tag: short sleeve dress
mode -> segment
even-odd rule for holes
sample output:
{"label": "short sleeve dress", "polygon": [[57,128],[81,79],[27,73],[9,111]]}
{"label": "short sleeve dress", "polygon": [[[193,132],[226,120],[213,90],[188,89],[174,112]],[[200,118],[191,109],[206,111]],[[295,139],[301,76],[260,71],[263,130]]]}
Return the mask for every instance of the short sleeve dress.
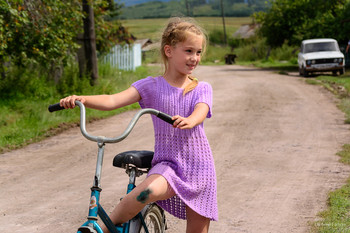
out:
{"label": "short sleeve dress", "polygon": [[[214,221],[218,221],[217,194],[217,189],[215,168],[212,153],[206,136],[204,130],[203,123],[191,129],[183,129],[174,128],[169,124],[152,115],[152,119],[154,127],[155,140],[154,157],[152,163],[152,167],[147,176],[154,174],[160,174],[166,179],[175,192],[175,196],[169,199],[157,202],[161,207],[173,215],[182,219],[186,219],[186,205],[199,214]],[[196,103],[205,103],[209,106],[208,119],[212,114],[212,89],[209,83],[203,82],[199,82],[197,87],[183,96],[183,89],[171,86],[162,76],[157,77],[149,77],[140,80],[132,84],[138,91],[141,97],[139,103],[142,108],[152,108],[159,110],[172,116],[177,115],[188,117],[194,110]]]}

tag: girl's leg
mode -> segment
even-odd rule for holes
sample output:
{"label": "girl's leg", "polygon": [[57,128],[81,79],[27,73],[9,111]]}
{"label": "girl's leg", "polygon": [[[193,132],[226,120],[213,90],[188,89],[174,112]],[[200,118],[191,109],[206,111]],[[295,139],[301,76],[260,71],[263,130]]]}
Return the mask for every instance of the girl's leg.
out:
{"label": "girl's leg", "polygon": [[208,233],[210,223],[210,219],[207,218],[197,213],[190,208],[186,206],[187,224],[186,229],[186,233]]}
{"label": "girl's leg", "polygon": [[[155,174],[148,177],[140,184],[121,200],[121,201],[115,208],[109,216],[114,224],[121,224],[126,222],[135,216],[141,211],[146,204],[160,200],[164,200],[173,197],[175,193],[170,186],[167,181],[162,175]],[[104,233],[109,231],[103,226]]]}

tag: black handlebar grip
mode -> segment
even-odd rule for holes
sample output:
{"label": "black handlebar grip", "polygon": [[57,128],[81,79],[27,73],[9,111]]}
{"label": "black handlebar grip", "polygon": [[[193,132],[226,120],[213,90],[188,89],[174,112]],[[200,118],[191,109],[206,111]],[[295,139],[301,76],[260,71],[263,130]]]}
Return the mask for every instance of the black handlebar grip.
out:
{"label": "black handlebar grip", "polygon": [[48,108],[49,112],[52,112],[62,110],[66,108],[60,106],[60,103],[55,103],[57,104],[50,105]]}
{"label": "black handlebar grip", "polygon": [[160,113],[156,116],[159,118],[172,125],[174,122],[175,121],[171,119],[173,118],[169,115],[162,112],[158,112]]}

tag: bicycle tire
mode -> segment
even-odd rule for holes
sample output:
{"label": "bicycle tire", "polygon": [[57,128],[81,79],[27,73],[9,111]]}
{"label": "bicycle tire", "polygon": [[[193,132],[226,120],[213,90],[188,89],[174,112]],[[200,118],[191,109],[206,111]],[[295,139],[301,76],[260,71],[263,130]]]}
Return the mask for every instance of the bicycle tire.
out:
{"label": "bicycle tire", "polygon": [[[166,224],[165,217],[163,210],[155,204],[151,204],[153,205],[150,205],[143,216],[149,233],[164,233],[166,228]],[[146,233],[146,232],[143,226],[141,225],[139,232],[140,233]]]}

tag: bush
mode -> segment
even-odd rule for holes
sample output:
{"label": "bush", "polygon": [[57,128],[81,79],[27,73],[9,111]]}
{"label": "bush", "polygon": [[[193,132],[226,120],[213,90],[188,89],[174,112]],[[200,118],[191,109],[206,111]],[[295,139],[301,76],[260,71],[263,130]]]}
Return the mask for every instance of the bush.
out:
{"label": "bush", "polygon": [[202,57],[201,62],[201,64],[207,64],[212,65],[213,63],[220,64],[224,64],[224,58],[226,54],[230,53],[231,49],[227,46],[215,45],[209,45],[207,49],[206,54]]}
{"label": "bush", "polygon": [[235,52],[237,55],[239,61],[255,61],[259,60],[266,59],[269,48],[266,44],[264,39],[260,39],[258,40],[248,41],[244,44],[235,50]]}
{"label": "bush", "polygon": [[287,42],[286,42],[281,46],[283,47],[278,47],[271,50],[271,58],[278,61],[286,61],[295,60],[297,55],[298,48],[295,46],[289,46]]}
{"label": "bush", "polygon": [[294,46],[289,46],[287,42],[284,43],[282,47],[272,48],[267,45],[265,39],[255,38],[256,39],[251,39],[240,42],[240,47],[234,50],[238,57],[239,61],[258,61],[260,60],[272,62],[273,61],[289,61],[293,64],[297,64],[297,58],[298,48]]}
{"label": "bush", "polygon": [[221,30],[216,29],[211,32],[210,32],[209,37],[209,41],[212,45],[213,44],[223,45],[225,40],[225,36],[223,31]]}
{"label": "bush", "polygon": [[46,98],[53,93],[50,86],[54,85],[53,81],[49,80],[45,73],[36,66],[28,68],[20,67],[12,67],[8,70],[6,78],[3,78],[0,83],[0,97],[2,100],[9,99],[24,99],[28,97],[28,96],[38,98]]}
{"label": "bush", "polygon": [[240,46],[242,39],[234,38],[229,38],[228,41],[228,45],[230,46],[231,50],[233,50],[238,47]]}

